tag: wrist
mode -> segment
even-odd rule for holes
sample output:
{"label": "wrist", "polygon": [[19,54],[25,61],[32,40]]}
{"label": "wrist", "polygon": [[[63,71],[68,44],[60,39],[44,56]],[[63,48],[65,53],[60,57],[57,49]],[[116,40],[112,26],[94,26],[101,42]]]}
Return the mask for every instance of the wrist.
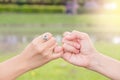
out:
{"label": "wrist", "polygon": [[87,68],[91,70],[95,70],[99,67],[100,67],[101,60],[103,56],[101,53],[97,52],[96,52],[91,55],[90,56],[89,64],[88,64]]}
{"label": "wrist", "polygon": [[18,67],[19,65],[19,70],[23,71],[20,73],[24,73],[27,72],[29,68],[28,67],[28,62],[25,56],[26,55],[21,54],[16,57],[20,60],[18,60],[19,64]]}
{"label": "wrist", "polygon": [[89,64],[87,68],[89,69],[103,74],[104,73],[106,73],[104,69],[106,68],[106,64],[109,62],[105,61],[109,58],[108,57],[98,52],[95,53],[91,56]]}
{"label": "wrist", "polygon": [[91,58],[89,66],[87,68],[89,69],[97,72],[104,75],[105,76],[113,80],[113,79],[116,80],[120,80],[119,74],[120,74],[119,72],[120,68],[120,62],[110,57],[103,55],[99,53],[95,53],[97,54],[94,54]]}

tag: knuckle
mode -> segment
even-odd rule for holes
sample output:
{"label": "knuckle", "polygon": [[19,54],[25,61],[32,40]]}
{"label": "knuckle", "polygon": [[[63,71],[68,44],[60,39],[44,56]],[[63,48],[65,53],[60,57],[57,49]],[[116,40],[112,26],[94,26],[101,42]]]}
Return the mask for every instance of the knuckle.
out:
{"label": "knuckle", "polygon": [[50,37],[52,37],[52,34],[50,32],[46,32],[48,33],[44,33]]}
{"label": "knuckle", "polygon": [[86,33],[83,34],[86,36],[88,36],[88,34]]}
{"label": "knuckle", "polygon": [[41,39],[41,36],[40,36],[36,38],[36,40],[38,43]]}
{"label": "knuckle", "polygon": [[74,30],[71,32],[74,33],[79,34],[81,32]]}
{"label": "knuckle", "polygon": [[77,43],[72,43],[72,46],[76,47]]}
{"label": "knuckle", "polygon": [[89,35],[87,33],[83,33],[83,34],[85,38],[89,38]]}
{"label": "knuckle", "polygon": [[37,42],[37,38],[36,38],[32,40],[32,44],[35,44]]}
{"label": "knuckle", "polygon": [[70,32],[64,32],[64,36],[66,36],[70,34]]}
{"label": "knuckle", "polygon": [[31,42],[31,44],[34,48],[35,47],[37,43],[35,39]]}
{"label": "knuckle", "polygon": [[71,47],[71,51],[75,51],[76,52],[78,50],[73,47]]}

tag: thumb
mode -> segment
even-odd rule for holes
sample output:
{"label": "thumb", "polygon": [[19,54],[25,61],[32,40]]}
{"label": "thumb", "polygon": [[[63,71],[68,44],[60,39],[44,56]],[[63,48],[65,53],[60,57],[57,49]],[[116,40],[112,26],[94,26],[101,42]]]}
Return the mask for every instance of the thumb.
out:
{"label": "thumb", "polygon": [[63,52],[63,48],[60,46],[56,46],[54,49],[53,59],[54,58],[58,58],[62,56]]}

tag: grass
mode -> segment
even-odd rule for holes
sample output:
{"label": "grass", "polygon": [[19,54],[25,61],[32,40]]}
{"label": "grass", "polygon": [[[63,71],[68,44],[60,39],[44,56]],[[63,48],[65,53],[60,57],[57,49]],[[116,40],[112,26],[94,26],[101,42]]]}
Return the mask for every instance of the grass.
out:
{"label": "grass", "polygon": [[[65,79],[70,80],[89,80],[87,79],[92,80],[109,80],[109,79],[95,72],[79,67],[74,66],[68,63],[61,59],[56,59],[58,60],[55,60],[45,65],[44,66],[26,73],[17,79],[18,80],[44,80],[42,79],[47,80],[67,80]],[[99,51],[105,55],[107,55],[119,60],[120,60],[120,49],[119,51],[120,45],[111,44],[111,43],[102,42],[98,42],[94,44],[96,45],[95,46],[97,49]],[[0,57],[0,61],[3,61],[13,56],[14,55],[16,55],[14,54],[12,55],[3,55]]]}
{"label": "grass", "polygon": [[[86,70],[86,69],[73,66],[60,59],[57,60],[52,62],[51,62],[46,65],[45,66],[35,70],[27,73],[19,78],[18,80],[29,80],[29,79],[33,80],[31,79],[36,80],[44,80],[42,79],[49,80],[67,80],[65,79],[70,80],[89,80],[87,79],[92,80],[108,80],[110,79],[106,78],[103,76],[95,72],[88,70]],[[115,45],[108,43],[102,42],[98,42],[100,43],[95,43],[95,45],[97,49],[98,50],[104,54],[112,57],[116,59],[120,60],[119,54],[120,56],[120,49],[119,51],[120,45]],[[115,50],[117,51],[114,51]]]}
{"label": "grass", "polygon": [[1,14],[0,17],[1,21],[0,19],[0,24],[32,24],[30,23],[35,24],[47,24],[45,23],[50,24],[59,23],[57,24],[62,23],[73,23],[71,22],[76,23],[75,18],[77,17],[71,16],[71,18],[68,14],[68,16],[63,14],[64,15],[58,14],[54,14],[56,15],[50,14]]}
{"label": "grass", "polygon": [[0,16],[0,24],[62,24],[60,23],[65,24],[105,24],[110,25],[108,24],[120,25],[119,20],[120,22],[120,15],[116,15],[104,14],[83,14],[74,16],[74,15],[58,14],[36,14],[34,13],[28,14],[12,13],[1,13]]}
{"label": "grass", "polygon": [[83,68],[79,68],[75,66],[69,64],[60,59],[52,62],[51,62],[48,64],[44,66],[33,71],[31,71],[25,74],[18,79],[19,80],[30,80],[28,79],[35,80],[44,80],[42,79],[47,80],[67,80],[65,79],[70,80],[80,80],[78,79],[86,80],[90,79],[93,80],[97,80],[99,78],[100,80],[104,79],[102,80],[108,80],[108,79],[102,76],[101,75],[91,71],[87,70]]}
{"label": "grass", "polygon": [[[106,34],[112,36],[112,34],[119,35],[120,30],[119,26],[120,26],[119,20],[120,22],[120,16],[118,15],[90,15],[85,14],[73,16],[62,14],[23,14],[1,13],[0,16],[0,35],[9,35],[11,34],[18,35],[35,36],[36,34],[38,35],[45,32],[50,32],[54,34],[61,34],[65,31],[71,31],[75,29],[81,31],[102,36],[103,36]],[[17,79],[18,80],[67,80],[90,80],[109,80],[109,79],[95,72],[78,67],[72,65],[68,63],[61,59],[59,59],[54,61],[53,61],[35,70],[28,72]],[[106,55],[110,56],[116,59],[120,60],[120,49],[119,51],[120,45],[116,45],[111,43],[103,42],[97,42],[96,44],[95,42],[95,47],[102,53]],[[21,53],[18,51],[22,51],[22,49],[27,45],[22,45],[22,48],[17,51],[19,52],[8,54],[10,55],[0,55],[0,61],[4,61],[12,57],[17,53]]]}
{"label": "grass", "polygon": [[120,30],[119,25],[120,27],[120,15],[111,15],[105,14],[107,15],[99,14],[84,14],[73,16],[74,15],[57,14],[28,14],[6,13],[1,13],[0,16],[0,34],[10,34],[27,35],[31,35],[40,34],[46,32],[51,32],[55,34],[60,34],[66,31],[71,31],[76,29],[77,30],[84,32],[98,34],[102,34],[100,33],[107,34],[119,34]]}

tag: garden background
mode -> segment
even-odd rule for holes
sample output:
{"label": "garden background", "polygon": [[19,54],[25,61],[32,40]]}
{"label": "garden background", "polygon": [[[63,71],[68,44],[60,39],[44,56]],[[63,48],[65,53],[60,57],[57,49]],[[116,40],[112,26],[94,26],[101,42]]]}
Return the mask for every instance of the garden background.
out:
{"label": "garden background", "polygon": [[[66,11],[67,7],[66,9],[67,2],[72,1],[70,0],[0,0],[0,60],[1,62],[21,53],[22,51],[32,40],[34,38],[45,32],[51,32],[56,38],[59,43],[60,46],[61,44],[62,34],[66,31],[79,30],[77,31],[85,32],[89,34],[97,50],[104,54],[114,58],[118,60],[120,60],[120,14],[119,16],[120,10],[120,5],[119,7],[120,1],[118,0],[75,0],[79,6],[76,11],[76,14],[72,13],[73,12],[67,13]],[[35,70],[28,72],[17,79],[18,80],[109,80],[109,79],[95,72],[78,67],[70,64],[61,59],[60,59],[53,61]],[[90,2],[93,2],[89,6],[92,8],[87,7],[87,3],[89,3],[90,4]]]}

